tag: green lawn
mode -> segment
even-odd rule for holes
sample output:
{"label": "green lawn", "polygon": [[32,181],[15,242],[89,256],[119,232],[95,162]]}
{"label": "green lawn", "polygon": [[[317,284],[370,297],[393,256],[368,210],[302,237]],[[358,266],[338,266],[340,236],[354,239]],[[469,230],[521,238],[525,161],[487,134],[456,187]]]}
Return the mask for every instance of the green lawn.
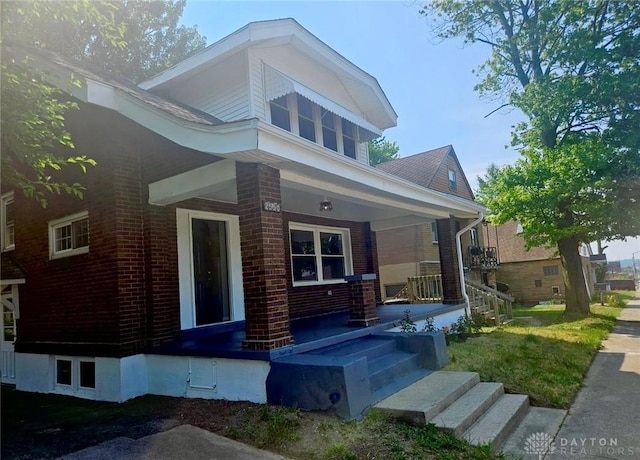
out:
{"label": "green lawn", "polygon": [[[445,370],[461,370],[478,372],[483,381],[493,381],[505,383],[506,392],[528,394],[533,405],[566,409],[571,405],[594,356],[613,326],[622,309],[615,306],[603,306],[592,304],[592,313],[588,318],[580,320],[565,320],[563,316],[564,305],[540,305],[528,308],[518,308],[514,310],[515,321],[502,326],[482,328],[481,333],[461,343],[452,343],[449,348],[450,363]],[[633,298],[634,293],[621,293],[620,298],[627,299]]]}

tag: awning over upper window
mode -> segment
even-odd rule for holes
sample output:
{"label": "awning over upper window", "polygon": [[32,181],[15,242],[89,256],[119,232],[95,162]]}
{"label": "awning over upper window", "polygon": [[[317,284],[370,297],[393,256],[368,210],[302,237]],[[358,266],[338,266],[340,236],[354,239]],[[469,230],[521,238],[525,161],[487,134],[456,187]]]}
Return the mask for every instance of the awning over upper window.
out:
{"label": "awning over upper window", "polygon": [[382,131],[362,117],[356,114],[296,81],[267,65],[264,65],[265,92],[267,101],[270,101],[291,93],[296,93],[301,95],[336,115],[349,121],[360,128],[360,140],[369,140],[382,136]]}

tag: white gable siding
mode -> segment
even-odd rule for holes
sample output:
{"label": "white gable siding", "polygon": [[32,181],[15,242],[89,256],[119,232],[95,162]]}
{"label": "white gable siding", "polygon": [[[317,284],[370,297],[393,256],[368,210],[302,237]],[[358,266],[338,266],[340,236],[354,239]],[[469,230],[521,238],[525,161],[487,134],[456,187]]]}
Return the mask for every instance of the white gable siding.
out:
{"label": "white gable siding", "polygon": [[360,109],[348,93],[336,75],[332,73],[315,61],[310,59],[290,46],[280,46],[271,48],[262,48],[254,50],[255,59],[250,61],[252,66],[259,69],[252,69],[252,73],[261,71],[260,61],[274,68],[289,77],[306,86],[356,114],[366,118],[366,114],[362,113]]}
{"label": "white gable siding", "polygon": [[224,121],[232,121],[250,118],[250,111],[248,81],[248,69],[246,53],[243,52],[224,60],[212,67],[201,72],[195,76],[186,80],[182,83],[174,85],[166,94],[168,97],[210,114]]}
{"label": "white gable siding", "polygon": [[358,161],[364,164],[369,164],[369,160],[368,143],[364,142],[359,144],[357,154],[357,161]]}
{"label": "white gable siding", "polygon": [[249,50],[248,54],[249,76],[249,85],[251,108],[250,108],[252,116],[263,120],[268,121],[265,97],[264,93],[263,70],[262,59],[261,61],[260,55],[253,50]]}

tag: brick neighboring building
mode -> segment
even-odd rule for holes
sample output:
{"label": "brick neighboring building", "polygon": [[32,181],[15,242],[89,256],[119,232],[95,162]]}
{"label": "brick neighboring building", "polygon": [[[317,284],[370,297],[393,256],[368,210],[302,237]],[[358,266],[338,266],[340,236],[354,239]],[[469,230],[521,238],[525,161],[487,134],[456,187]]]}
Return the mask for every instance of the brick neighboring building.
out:
{"label": "brick neighboring building", "polygon": [[[381,292],[382,297],[391,297],[406,284],[408,277],[412,276],[441,274],[441,260],[449,260],[452,256],[457,258],[456,253],[443,256],[440,243],[438,218],[435,216],[426,222],[405,227],[386,230],[377,234]],[[447,145],[439,148],[379,164],[376,168],[425,187],[444,193],[465,201],[474,202],[474,195],[452,145]],[[472,230],[461,235],[461,249],[463,253],[463,265],[468,266],[470,261],[468,247],[483,246],[483,236],[482,225],[478,225]],[[474,273],[480,281],[484,279],[487,283],[495,283],[494,268]],[[458,219],[453,219],[453,234],[473,222],[473,219]]]}
{"label": "brick neighboring building", "polygon": [[[525,305],[532,305],[544,301],[564,299],[565,289],[561,267],[561,261],[554,248],[536,247],[526,250],[524,240],[520,234],[519,222],[513,221],[499,226],[489,226],[487,230],[490,239],[497,241],[500,266],[496,273],[497,281],[508,284],[509,288],[508,293],[514,297],[518,303]],[[582,255],[583,269],[589,292],[593,293],[595,280],[592,271],[589,255],[583,251]]]}
{"label": "brick neighboring building", "polygon": [[[368,274],[379,275],[377,248],[379,233],[400,223],[438,216],[440,229],[454,229],[456,220],[474,218],[484,208],[470,201],[442,194],[368,166],[367,142],[395,124],[397,116],[375,79],[329,48],[292,19],[252,23],[165,72],[137,86],[108,75],[99,75],[48,51],[7,47],[20,63],[26,55],[65,91],[71,74],[82,86],[71,90],[80,110],[69,112],[65,123],[73,138],[77,154],[85,154],[99,163],[84,175],[66,171],[65,178],[86,185],[84,200],[63,195],[50,197],[46,210],[17,191],[2,190],[3,379],[26,391],[61,393],[100,400],[122,401],[145,393],[266,402],[266,382],[272,358],[293,352],[292,320],[321,317],[334,312],[350,313],[352,325],[367,326],[374,321],[372,303],[380,300],[378,280]],[[459,281],[445,278],[449,299],[458,300]],[[236,346],[220,351],[215,345],[222,339]],[[456,249],[452,246],[440,253],[451,257]],[[199,339],[200,349],[188,348]]]}

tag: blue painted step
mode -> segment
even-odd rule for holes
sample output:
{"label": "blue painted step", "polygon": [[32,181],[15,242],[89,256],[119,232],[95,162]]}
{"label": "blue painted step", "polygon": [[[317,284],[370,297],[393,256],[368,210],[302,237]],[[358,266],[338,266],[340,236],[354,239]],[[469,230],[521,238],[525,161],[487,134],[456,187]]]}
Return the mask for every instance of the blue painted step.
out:
{"label": "blue painted step", "polygon": [[420,368],[417,354],[395,351],[368,362],[368,366],[371,392],[374,392],[382,387],[393,383],[397,378]]}
{"label": "blue painted step", "polygon": [[327,356],[338,356],[346,358],[356,358],[365,356],[370,361],[395,351],[396,347],[395,341],[391,339],[377,338],[366,337],[366,338],[355,339],[350,341],[308,352],[308,354]]}

